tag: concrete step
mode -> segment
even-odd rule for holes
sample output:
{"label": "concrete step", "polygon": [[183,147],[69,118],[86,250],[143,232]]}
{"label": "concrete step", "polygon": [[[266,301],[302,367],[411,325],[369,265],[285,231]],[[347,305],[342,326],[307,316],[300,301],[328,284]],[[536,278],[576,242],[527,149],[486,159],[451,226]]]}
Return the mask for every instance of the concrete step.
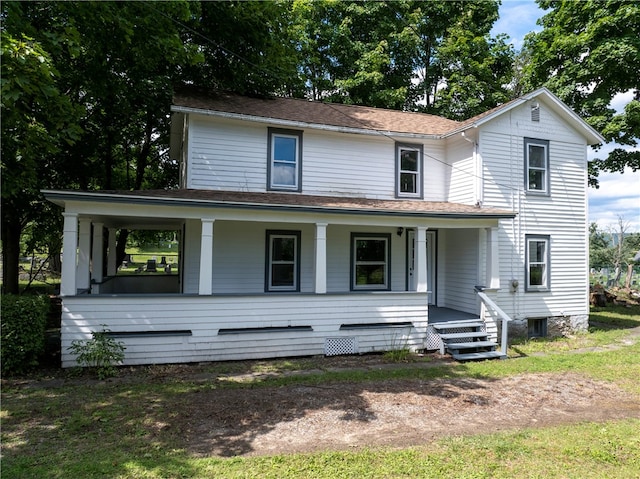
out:
{"label": "concrete step", "polygon": [[488,340],[486,341],[474,341],[470,342],[450,343],[446,343],[446,348],[452,351],[457,351],[465,349],[487,348],[491,348],[495,349],[497,347],[497,343]]}
{"label": "concrete step", "polygon": [[485,340],[488,338],[488,334],[485,332],[463,332],[461,333],[452,333],[440,334],[440,338],[446,343],[447,340],[454,339],[465,339],[484,338]]}
{"label": "concrete step", "polygon": [[445,322],[439,323],[435,323],[431,325],[436,331],[443,331],[448,329],[461,328],[476,328],[484,326],[484,324],[481,320],[477,319],[478,320],[466,320]]}
{"label": "concrete step", "polygon": [[503,359],[507,356],[500,351],[489,351],[487,352],[465,353],[453,353],[452,356],[455,359],[459,361],[475,360],[498,359]]}

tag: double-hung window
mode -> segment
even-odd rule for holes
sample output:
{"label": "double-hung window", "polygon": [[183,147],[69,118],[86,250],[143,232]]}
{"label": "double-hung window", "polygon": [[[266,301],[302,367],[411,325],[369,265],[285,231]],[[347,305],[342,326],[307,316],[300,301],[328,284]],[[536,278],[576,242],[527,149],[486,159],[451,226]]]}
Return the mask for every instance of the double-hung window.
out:
{"label": "double-hung window", "polygon": [[268,190],[301,191],[301,183],[302,141],[302,131],[269,128],[268,133]]}
{"label": "double-hung window", "polygon": [[352,236],[352,249],[351,253],[352,261],[352,273],[351,290],[390,290],[390,235],[386,234],[358,234],[354,233]]}
{"label": "double-hung window", "polygon": [[404,144],[398,143],[396,146],[396,197],[403,197],[422,198],[423,194],[422,190],[423,146],[415,144]]}
{"label": "double-hung window", "polygon": [[550,269],[550,237],[544,235],[540,236],[526,235],[526,291],[549,291],[550,283],[549,273]]}
{"label": "double-hung window", "polygon": [[268,230],[266,236],[267,241],[266,250],[266,278],[265,291],[269,292],[280,291],[300,291],[299,279],[300,273],[300,239],[301,235],[300,231],[282,231]]}
{"label": "double-hung window", "polygon": [[527,193],[545,195],[549,195],[549,142],[545,140],[541,140],[525,138],[525,188]]}

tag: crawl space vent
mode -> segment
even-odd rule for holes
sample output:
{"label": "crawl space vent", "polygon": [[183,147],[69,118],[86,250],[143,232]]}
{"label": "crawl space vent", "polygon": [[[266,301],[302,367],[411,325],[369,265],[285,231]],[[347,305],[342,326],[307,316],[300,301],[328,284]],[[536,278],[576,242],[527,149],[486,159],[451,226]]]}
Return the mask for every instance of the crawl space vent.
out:
{"label": "crawl space vent", "polygon": [[325,356],[347,355],[354,354],[358,354],[358,342],[356,337],[342,337],[338,338],[326,338],[324,350],[325,350]]}

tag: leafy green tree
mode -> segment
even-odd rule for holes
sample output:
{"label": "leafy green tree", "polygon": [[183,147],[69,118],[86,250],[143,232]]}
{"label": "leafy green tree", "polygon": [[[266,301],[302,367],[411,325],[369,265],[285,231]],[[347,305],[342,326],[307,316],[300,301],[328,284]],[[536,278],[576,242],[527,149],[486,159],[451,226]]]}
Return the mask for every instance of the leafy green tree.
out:
{"label": "leafy green tree", "polygon": [[[543,30],[527,36],[524,49],[530,62],[523,73],[529,90],[544,85],[557,95],[603,135],[607,141],[630,146],[637,146],[640,135],[640,3],[634,0],[587,0],[578,2],[571,0],[537,0],[540,7],[550,11],[539,20]],[[598,187],[597,175],[600,171],[621,172],[628,166],[634,171],[640,169],[640,152],[617,148],[604,159],[594,160],[590,166],[589,185]],[[622,113],[617,113],[610,106],[614,95],[632,91],[634,96]]]}
{"label": "leafy green tree", "polygon": [[295,30],[301,53],[301,68],[313,98],[337,102],[410,110],[420,109],[454,118],[466,118],[511,98],[505,86],[510,83],[512,51],[502,38],[492,39],[487,35],[498,16],[498,2],[482,2],[354,1],[348,2],[299,0],[294,2]]}
{"label": "leafy green tree", "polygon": [[18,293],[20,242],[22,232],[26,225],[41,213],[40,189],[55,185],[59,176],[64,174],[55,162],[56,155],[80,138],[82,132],[78,124],[83,109],[78,105],[74,105],[67,96],[62,94],[57,85],[60,74],[53,64],[52,59],[39,42],[23,35],[14,36],[3,28],[1,35],[1,77],[2,119],[1,127],[2,213],[3,288],[5,293]]}
{"label": "leafy green tree", "polygon": [[192,6],[193,13],[189,22],[183,25],[183,38],[186,43],[196,48],[203,56],[203,61],[197,64],[185,66],[181,76],[184,81],[204,88],[233,91],[241,94],[263,96],[272,94],[304,97],[305,85],[299,71],[300,58],[293,24],[292,2],[255,2],[237,1],[217,2],[201,1]]}

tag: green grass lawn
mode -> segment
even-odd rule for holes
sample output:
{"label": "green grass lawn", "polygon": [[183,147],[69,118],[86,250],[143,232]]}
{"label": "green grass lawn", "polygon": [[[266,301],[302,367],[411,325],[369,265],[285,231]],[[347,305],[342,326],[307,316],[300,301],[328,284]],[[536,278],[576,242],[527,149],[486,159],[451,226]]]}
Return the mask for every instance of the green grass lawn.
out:
{"label": "green grass lawn", "polygon": [[[438,378],[495,378],[534,372],[561,374],[571,372],[614,383],[640,397],[640,338],[630,338],[630,331],[640,324],[640,308],[595,310],[591,319],[597,320],[589,333],[564,340],[523,342],[512,347],[509,360],[416,367],[415,363],[403,363],[391,369],[319,371],[313,359],[267,361],[250,363],[255,370],[273,375],[261,375],[239,381],[193,382],[181,377],[164,377],[162,381],[138,382],[98,382],[60,387],[25,387],[5,380],[2,390],[2,477],[11,478],[254,478],[517,478],[640,478],[640,420],[634,419],[510,431],[501,433],[441,439],[420,447],[257,457],[214,458],[193,456],[180,447],[180,431],[154,433],[160,418],[170,424],[171,415],[179,413],[166,405],[180,403],[181,398],[210,388],[240,388],[285,387],[293,385],[329,385],[344,382],[397,378],[420,381]],[[210,363],[211,371],[242,372],[247,363]],[[277,374],[294,370],[307,370],[307,374]]]}

